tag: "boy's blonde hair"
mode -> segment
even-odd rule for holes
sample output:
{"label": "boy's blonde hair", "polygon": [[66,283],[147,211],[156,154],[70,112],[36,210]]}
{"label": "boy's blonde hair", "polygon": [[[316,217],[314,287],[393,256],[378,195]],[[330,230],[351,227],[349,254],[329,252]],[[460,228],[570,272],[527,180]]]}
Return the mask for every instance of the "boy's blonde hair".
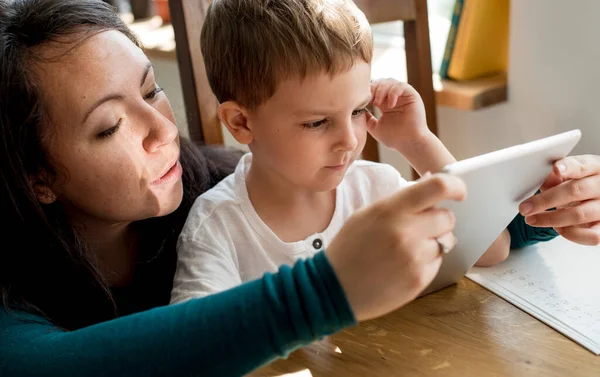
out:
{"label": "boy's blonde hair", "polygon": [[370,64],[373,50],[371,29],[364,15],[351,0],[212,0],[201,34],[201,48],[210,85],[217,98],[221,102],[233,100],[249,108],[256,108],[267,100],[275,93],[278,83],[285,79],[296,76],[303,78],[307,75],[323,72],[333,75],[349,70],[359,58]]}

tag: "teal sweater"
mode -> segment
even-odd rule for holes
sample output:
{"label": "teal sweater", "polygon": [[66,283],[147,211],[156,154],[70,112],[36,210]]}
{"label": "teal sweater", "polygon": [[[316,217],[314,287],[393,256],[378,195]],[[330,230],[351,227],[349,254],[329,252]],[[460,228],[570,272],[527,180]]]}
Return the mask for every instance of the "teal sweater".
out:
{"label": "teal sweater", "polygon": [[31,376],[65,377],[76,376],[94,377],[159,376],[240,376],[253,370],[279,356],[284,356],[295,349],[354,324],[355,320],[344,293],[324,253],[320,253],[310,260],[297,262],[293,268],[283,266],[277,274],[267,274],[262,278],[222,293],[176,305],[161,307],[98,324],[72,332],[63,332],[39,318],[19,313],[0,312],[0,376],[12,377]]}
{"label": "teal sweater", "polygon": [[[278,272],[222,293],[172,306],[163,306],[69,332],[62,331],[41,318],[25,313],[0,311],[0,377],[57,376],[115,377],[140,376],[241,376],[280,356],[285,356],[295,349],[354,324],[355,320],[344,293],[324,253],[319,253],[312,259],[297,262],[293,268],[285,266]],[[543,229],[526,227],[522,217],[517,217],[509,227],[513,247],[520,247],[530,243],[553,238],[556,234]]]}

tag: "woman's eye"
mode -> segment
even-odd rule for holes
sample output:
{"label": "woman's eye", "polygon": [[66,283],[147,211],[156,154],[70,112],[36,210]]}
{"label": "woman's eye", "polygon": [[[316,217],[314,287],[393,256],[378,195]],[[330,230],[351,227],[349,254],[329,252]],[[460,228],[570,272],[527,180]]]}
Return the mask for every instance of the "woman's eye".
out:
{"label": "woman's eye", "polygon": [[120,127],[122,120],[120,118],[116,125],[99,133],[97,136],[98,138],[102,139],[110,137],[112,135],[117,132],[117,131]]}
{"label": "woman's eye", "polygon": [[144,96],[144,99],[147,100],[151,100],[155,99],[158,94],[164,90],[160,87],[156,86],[153,90]]}

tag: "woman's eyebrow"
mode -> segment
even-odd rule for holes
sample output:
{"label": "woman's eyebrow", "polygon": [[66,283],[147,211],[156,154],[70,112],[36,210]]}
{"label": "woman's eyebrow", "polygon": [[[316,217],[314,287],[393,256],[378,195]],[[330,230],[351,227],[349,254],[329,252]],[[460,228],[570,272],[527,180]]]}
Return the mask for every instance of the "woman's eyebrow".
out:
{"label": "woman's eyebrow", "polygon": [[[96,109],[104,103],[111,100],[121,100],[125,97],[121,94],[110,94],[103,97],[92,105],[90,107],[86,112],[83,118],[82,122],[83,124],[95,109]],[[146,80],[148,75],[153,67],[153,64],[150,62],[148,62],[143,73],[141,81],[140,86],[142,86]]]}
{"label": "woman's eyebrow", "polygon": [[143,86],[144,82],[145,82],[147,77],[149,73],[154,67],[154,65],[150,62],[149,61],[146,65],[146,67],[141,81],[140,86]]}

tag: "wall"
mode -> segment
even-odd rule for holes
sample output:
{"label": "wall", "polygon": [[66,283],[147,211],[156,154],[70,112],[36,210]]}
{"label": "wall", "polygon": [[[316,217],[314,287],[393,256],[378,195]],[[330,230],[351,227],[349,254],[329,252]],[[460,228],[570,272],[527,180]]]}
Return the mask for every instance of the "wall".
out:
{"label": "wall", "polygon": [[582,129],[583,138],[574,153],[600,153],[600,110],[598,90],[600,83],[600,43],[598,39],[600,28],[597,18],[600,13],[600,2],[593,0],[579,0],[575,2],[556,0],[511,1],[511,21],[509,87],[509,102],[477,112],[465,112],[440,107],[438,113],[441,126],[441,138],[458,158],[462,158],[575,128]]}

